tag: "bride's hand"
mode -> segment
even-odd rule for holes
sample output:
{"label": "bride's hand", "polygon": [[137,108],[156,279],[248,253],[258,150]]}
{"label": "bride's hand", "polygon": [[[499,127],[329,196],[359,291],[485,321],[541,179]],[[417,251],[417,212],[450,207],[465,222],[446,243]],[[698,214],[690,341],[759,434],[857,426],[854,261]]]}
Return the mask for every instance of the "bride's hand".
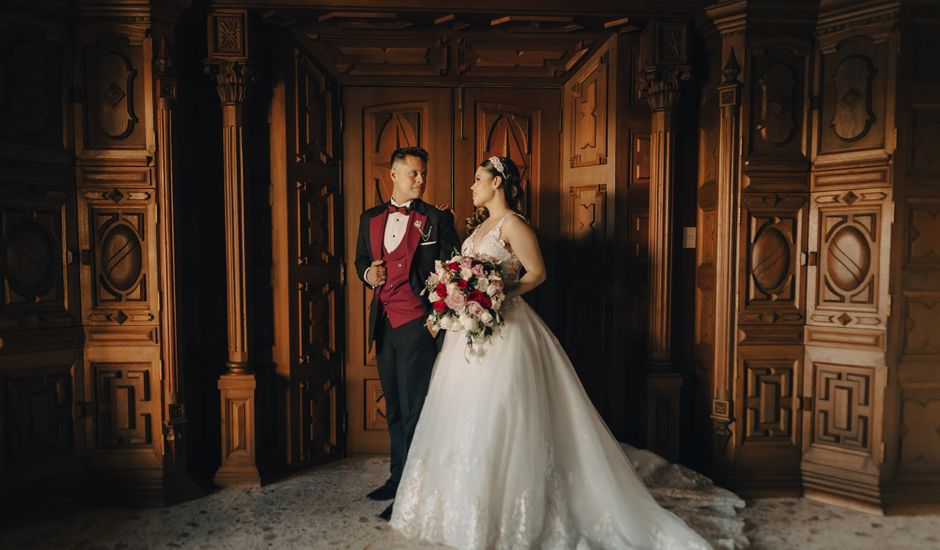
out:
{"label": "bride's hand", "polygon": [[426,319],[425,325],[432,337],[436,338],[438,333],[439,333],[439,329],[432,324],[430,319]]}

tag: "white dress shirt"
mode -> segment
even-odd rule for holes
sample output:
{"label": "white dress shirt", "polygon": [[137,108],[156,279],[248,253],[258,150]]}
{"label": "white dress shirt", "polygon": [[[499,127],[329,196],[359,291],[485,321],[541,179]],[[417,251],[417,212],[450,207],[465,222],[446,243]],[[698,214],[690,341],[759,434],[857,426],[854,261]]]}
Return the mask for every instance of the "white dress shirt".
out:
{"label": "white dress shirt", "polygon": [[[395,250],[401,243],[407,230],[409,216],[396,212],[390,212],[387,219],[384,235],[384,246],[386,251],[391,252]],[[409,208],[412,202],[411,200],[400,204],[393,199],[389,199],[392,206],[399,207],[404,207]],[[369,267],[364,274],[364,278],[368,281],[368,273],[373,268]]]}

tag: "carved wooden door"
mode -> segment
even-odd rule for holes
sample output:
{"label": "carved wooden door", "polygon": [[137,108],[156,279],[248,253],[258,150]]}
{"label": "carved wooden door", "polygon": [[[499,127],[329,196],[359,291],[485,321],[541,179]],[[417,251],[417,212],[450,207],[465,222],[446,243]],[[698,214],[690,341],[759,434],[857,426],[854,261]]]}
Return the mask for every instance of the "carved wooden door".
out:
{"label": "carved wooden door", "polygon": [[424,197],[425,202],[439,205],[452,203],[451,136],[451,91],[447,89],[418,88],[346,87],[343,96],[343,107],[346,114],[344,139],[346,166],[343,177],[346,191],[346,247],[348,254],[346,262],[350,292],[347,297],[347,332],[349,339],[346,373],[349,420],[349,443],[351,453],[387,453],[389,444],[385,419],[385,406],[375,358],[375,349],[368,346],[366,324],[372,294],[356,276],[354,261],[359,217],[364,210],[388,200],[392,186],[388,166],[390,155],[396,148],[406,146],[422,146],[429,152],[427,188]]}
{"label": "carved wooden door", "polygon": [[271,133],[286,136],[286,144],[272,146],[272,165],[275,171],[286,168],[286,175],[275,174],[273,181],[280,181],[285,187],[274,191],[272,205],[275,233],[275,302],[281,306],[275,308],[275,355],[277,360],[280,419],[279,446],[287,463],[293,466],[315,464],[342,457],[345,444],[345,396],[343,375],[345,292],[343,187],[340,174],[341,169],[338,85],[302,53],[294,49],[289,56],[286,84],[276,86],[274,105],[286,105],[286,119],[272,117],[275,124],[284,123],[284,129],[276,128]]}
{"label": "carved wooden door", "polygon": [[877,33],[856,38],[838,31],[822,35],[816,55],[819,108],[814,112],[813,169],[809,208],[806,343],[804,385],[804,427],[802,473],[806,490],[834,491],[877,504],[878,476],[884,457],[883,432],[884,394],[887,382],[886,347],[890,299],[888,281],[893,203],[888,164],[893,150],[893,110],[886,99],[891,96],[894,50],[888,22]]}
{"label": "carved wooden door", "polygon": [[[454,206],[457,213],[457,229],[462,238],[466,236],[464,220],[474,211],[471,189],[477,164],[493,155],[506,156],[513,160],[519,169],[525,195],[521,210],[537,230],[544,258],[550,273],[555,276],[557,259],[555,251],[558,230],[559,140],[560,94],[559,90],[470,88],[455,90],[454,157]],[[555,278],[550,277],[547,283],[526,297],[548,323],[554,327],[556,317]]]}

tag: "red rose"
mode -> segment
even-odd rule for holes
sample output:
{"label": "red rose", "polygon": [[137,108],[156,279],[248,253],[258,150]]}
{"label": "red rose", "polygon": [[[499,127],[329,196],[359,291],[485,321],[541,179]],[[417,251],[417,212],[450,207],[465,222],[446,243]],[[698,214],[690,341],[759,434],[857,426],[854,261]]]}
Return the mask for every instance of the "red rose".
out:
{"label": "red rose", "polygon": [[460,266],[458,262],[452,262],[448,264],[447,263],[448,268],[453,271],[458,271],[460,270]]}
{"label": "red rose", "polygon": [[440,298],[444,298],[447,296],[447,292],[446,287],[443,283],[439,283],[435,290],[435,291]]}
{"label": "red rose", "polygon": [[468,287],[469,284],[467,280],[465,280],[461,279],[456,282],[456,285],[459,289],[464,290]]}
{"label": "red rose", "polygon": [[485,309],[490,309],[492,305],[492,301],[491,300],[486,294],[482,295],[478,301],[482,307],[487,308]]}
{"label": "red rose", "polygon": [[470,291],[467,296],[469,301],[475,301],[480,302],[482,296],[483,298],[484,294],[479,290],[475,289],[471,291]]}
{"label": "red rose", "polygon": [[442,301],[438,301],[433,304],[433,307],[435,311],[439,313],[443,313],[446,309],[446,304]]}

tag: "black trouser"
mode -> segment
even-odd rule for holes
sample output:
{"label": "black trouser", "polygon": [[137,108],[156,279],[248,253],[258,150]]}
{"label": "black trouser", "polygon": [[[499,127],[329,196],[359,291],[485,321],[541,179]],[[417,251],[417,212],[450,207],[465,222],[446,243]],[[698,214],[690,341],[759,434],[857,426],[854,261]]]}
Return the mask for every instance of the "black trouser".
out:
{"label": "black trouser", "polygon": [[391,443],[391,482],[397,485],[401,477],[407,455],[428,389],[431,373],[438,350],[434,340],[425,326],[426,317],[422,317],[393,329],[387,318],[382,321],[383,325],[377,339],[377,358],[379,374],[386,404],[386,414]]}

